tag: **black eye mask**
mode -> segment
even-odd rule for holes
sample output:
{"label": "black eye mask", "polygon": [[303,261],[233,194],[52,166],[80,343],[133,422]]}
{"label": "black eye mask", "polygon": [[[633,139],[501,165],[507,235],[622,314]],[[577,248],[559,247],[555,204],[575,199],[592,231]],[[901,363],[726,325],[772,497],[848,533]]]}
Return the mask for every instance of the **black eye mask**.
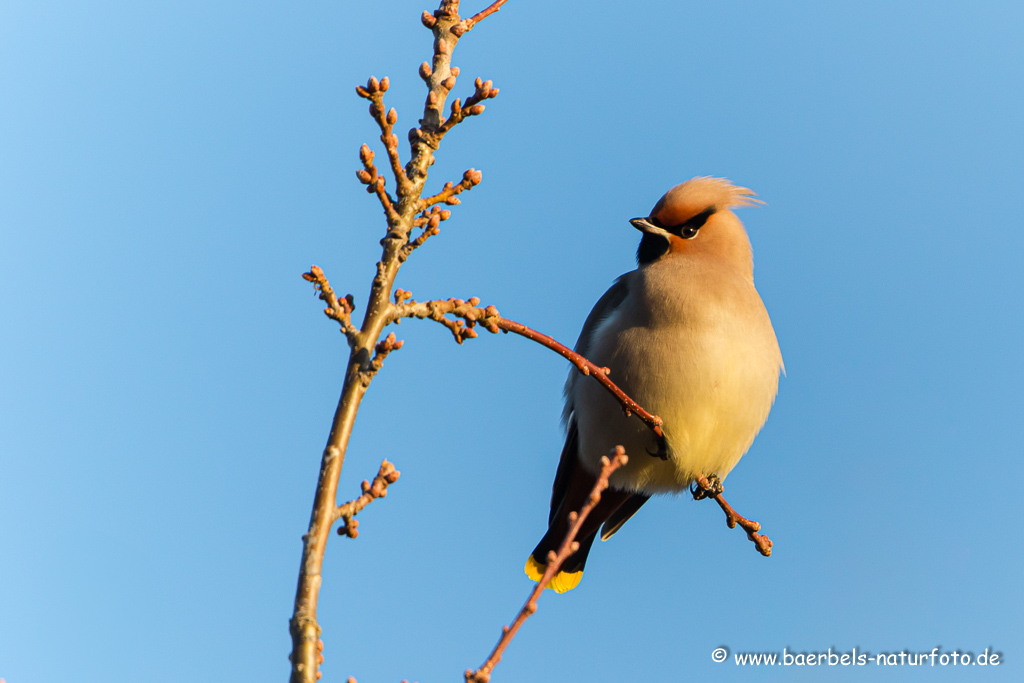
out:
{"label": "black eye mask", "polygon": [[[677,225],[669,226],[652,217],[646,218],[651,224],[683,239],[693,239],[711,216],[718,210],[713,206]],[[637,261],[640,266],[650,263],[661,257],[668,249],[669,245],[668,241],[664,236],[652,233],[644,233],[637,251]]]}
{"label": "black eye mask", "polygon": [[708,219],[718,210],[713,205],[680,224],[672,226],[665,225],[656,219],[652,217],[648,219],[652,224],[680,237],[684,239],[691,239],[695,237],[700,228],[704,226]]}

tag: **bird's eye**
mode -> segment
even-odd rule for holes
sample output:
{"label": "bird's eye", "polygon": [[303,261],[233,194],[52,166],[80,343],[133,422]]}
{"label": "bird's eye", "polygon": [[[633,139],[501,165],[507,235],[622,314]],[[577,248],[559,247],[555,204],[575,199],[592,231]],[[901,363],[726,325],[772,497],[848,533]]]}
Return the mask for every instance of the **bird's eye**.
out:
{"label": "bird's eye", "polygon": [[669,229],[684,239],[692,239],[697,235],[699,230],[705,225],[708,220],[716,211],[716,207],[712,206],[682,223]]}

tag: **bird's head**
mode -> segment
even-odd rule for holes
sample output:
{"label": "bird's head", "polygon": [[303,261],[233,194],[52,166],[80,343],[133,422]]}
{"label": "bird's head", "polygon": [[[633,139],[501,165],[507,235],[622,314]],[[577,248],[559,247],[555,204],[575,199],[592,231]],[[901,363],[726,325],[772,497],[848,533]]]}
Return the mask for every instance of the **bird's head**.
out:
{"label": "bird's head", "polygon": [[743,225],[730,209],[764,203],[754,198],[752,190],[737,186],[724,178],[696,177],[672,188],[657,202],[647,218],[633,218],[629,223],[644,233],[637,252],[638,265],[644,266],[660,259],[686,255],[716,259],[742,269],[752,277],[752,260],[750,244]]}

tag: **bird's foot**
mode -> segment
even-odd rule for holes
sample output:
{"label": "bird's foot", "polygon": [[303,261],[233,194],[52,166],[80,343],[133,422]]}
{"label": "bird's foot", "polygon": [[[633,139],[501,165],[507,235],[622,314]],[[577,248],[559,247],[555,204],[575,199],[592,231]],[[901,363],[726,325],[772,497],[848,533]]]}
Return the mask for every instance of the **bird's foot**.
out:
{"label": "bird's foot", "polygon": [[699,500],[716,497],[724,493],[724,486],[721,480],[716,474],[712,474],[705,479],[707,486],[699,480],[692,483],[690,490],[694,500]]}

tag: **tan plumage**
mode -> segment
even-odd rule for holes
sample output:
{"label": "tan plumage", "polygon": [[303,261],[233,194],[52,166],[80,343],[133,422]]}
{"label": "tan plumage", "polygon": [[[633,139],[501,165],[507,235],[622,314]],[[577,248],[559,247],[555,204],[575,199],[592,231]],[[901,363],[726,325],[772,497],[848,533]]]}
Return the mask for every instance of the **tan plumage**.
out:
{"label": "tan plumage", "polygon": [[744,227],[731,209],[758,203],[751,191],[719,178],[702,177],[674,187],[660,199],[647,218],[630,221],[644,233],[638,253],[639,268],[622,276],[595,306],[582,331],[576,350],[597,364],[611,368],[610,378],[647,410],[661,416],[669,454],[666,460],[648,454],[658,452],[654,436],[638,419],[625,417],[621,407],[599,384],[573,372],[566,385],[566,414],[569,434],[555,480],[548,533],[536,548],[526,571],[534,577],[548,550],[560,541],[567,527],[566,518],[595,480],[601,457],[620,444],[630,456],[629,464],[613,475],[610,487],[580,535],[581,549],[564,565],[562,587],[573,588],[601,523],[608,539],[652,494],[684,490],[697,476],[717,475],[723,481],[749,447],[766,419],[776,394],[782,359],[769,317],[754,286],[751,248]]}

